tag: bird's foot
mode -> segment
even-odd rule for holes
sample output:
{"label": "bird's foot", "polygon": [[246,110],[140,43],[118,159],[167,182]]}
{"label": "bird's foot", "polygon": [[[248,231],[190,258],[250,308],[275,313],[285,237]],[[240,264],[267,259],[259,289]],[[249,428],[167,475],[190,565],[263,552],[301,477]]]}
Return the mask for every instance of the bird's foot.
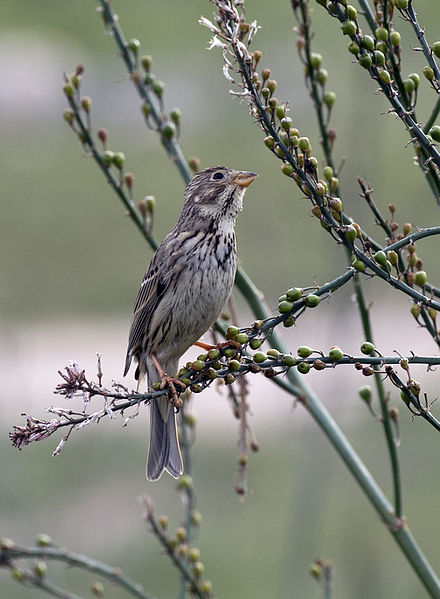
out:
{"label": "bird's foot", "polygon": [[169,388],[173,402],[174,407],[177,409],[181,408],[182,402],[179,397],[177,392],[176,385],[180,386],[184,391],[187,387],[186,384],[179,380],[175,377],[170,376],[164,371],[157,358],[154,354],[151,354],[151,358],[161,379],[160,388],[162,390],[167,387]]}
{"label": "bird's foot", "polygon": [[174,377],[170,376],[163,372],[163,377],[161,374],[161,382],[160,389],[169,388],[173,402],[173,406],[178,410],[182,405],[182,401],[179,397],[177,392],[176,385],[180,386],[184,391],[187,387],[186,384]]}

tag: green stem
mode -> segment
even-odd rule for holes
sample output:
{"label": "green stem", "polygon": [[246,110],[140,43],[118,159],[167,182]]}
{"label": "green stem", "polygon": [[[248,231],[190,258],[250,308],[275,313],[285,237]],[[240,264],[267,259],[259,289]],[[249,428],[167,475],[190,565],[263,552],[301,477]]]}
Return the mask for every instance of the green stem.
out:
{"label": "green stem", "polygon": [[349,470],[367,497],[374,508],[412,566],[419,579],[432,598],[440,599],[440,581],[416,541],[404,520],[396,517],[392,506],[333,418],[311,389],[302,383],[304,391],[302,402],[319,426]]}
{"label": "green stem", "polygon": [[359,0],[359,4],[363,11],[372,33],[374,33],[377,27],[377,24],[375,20],[373,12],[367,0]]}
{"label": "green stem", "polygon": [[423,53],[429,65],[433,69],[436,82],[440,82],[440,71],[434,58],[433,57],[431,50],[427,42],[424,30],[425,29],[421,28],[418,22],[416,14],[413,7],[413,3],[411,1],[408,7],[403,13],[407,18],[412,26],[415,33],[422,48]]}
{"label": "green stem", "polygon": [[394,243],[384,247],[383,250],[385,253],[391,250],[397,250],[405,246],[413,244],[417,240],[421,239],[435,235],[440,235],[440,226],[435,227],[429,227],[415,233],[412,233],[400,240]]}
{"label": "green stem", "polygon": [[[163,115],[156,107],[155,103],[147,87],[143,82],[141,76],[136,78],[137,67],[136,63],[130,51],[118,21],[115,17],[110,4],[110,0],[99,0],[101,5],[106,25],[114,38],[119,48],[127,70],[131,77],[141,98],[148,102],[151,111],[149,116],[161,134],[164,123]],[[171,160],[174,162],[186,184],[189,183],[192,177],[191,172],[179,145],[174,138],[169,139],[161,135],[161,140]]]}
{"label": "green stem", "polygon": [[[392,425],[388,409],[388,404],[383,383],[382,376],[378,371],[379,366],[376,366],[374,375],[375,379],[375,383],[381,409],[382,422],[391,463],[391,470],[394,495],[394,502],[396,517],[401,519],[402,513],[402,499],[401,478],[399,461],[397,449],[393,434]],[[374,344],[373,337],[368,308],[366,304],[362,287],[357,277],[355,277],[354,282],[359,310],[366,340]]]}
{"label": "green stem", "polygon": [[16,546],[9,548],[2,548],[0,551],[0,566],[7,564],[12,560],[17,559],[31,559],[38,558],[63,562],[72,567],[77,567],[99,575],[124,589],[135,598],[142,599],[155,599],[152,595],[144,591],[139,583],[126,576],[118,569],[80,554],[72,553],[63,548],[53,547],[39,547],[31,548]]}
{"label": "green stem", "polygon": [[440,111],[440,97],[439,97],[436,102],[433,109],[431,114],[423,127],[423,131],[426,133],[429,133],[429,131],[434,124],[437,118]]}

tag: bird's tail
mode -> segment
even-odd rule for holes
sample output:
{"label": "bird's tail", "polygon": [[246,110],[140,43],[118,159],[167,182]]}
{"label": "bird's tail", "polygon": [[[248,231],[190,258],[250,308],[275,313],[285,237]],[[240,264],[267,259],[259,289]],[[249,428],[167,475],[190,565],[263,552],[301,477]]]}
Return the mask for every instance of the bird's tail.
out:
{"label": "bird's tail", "polygon": [[[177,433],[176,417],[173,406],[166,396],[151,400],[150,409],[150,431],[149,450],[146,469],[146,478],[150,481],[155,481],[160,478],[164,470],[168,471],[174,478],[178,478],[183,472],[183,465]],[[149,388],[156,382],[160,382],[160,377],[153,363],[148,358],[147,363],[147,379]],[[171,360],[161,365],[167,374],[173,376],[177,373],[178,360]]]}

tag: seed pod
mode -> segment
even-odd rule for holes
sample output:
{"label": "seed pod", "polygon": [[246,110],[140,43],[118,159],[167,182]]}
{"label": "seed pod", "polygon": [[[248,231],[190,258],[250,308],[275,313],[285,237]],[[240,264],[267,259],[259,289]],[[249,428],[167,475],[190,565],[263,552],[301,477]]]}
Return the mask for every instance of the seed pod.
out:
{"label": "seed pod", "polygon": [[338,347],[336,346],[332,346],[334,347],[331,347],[328,354],[331,360],[335,361],[340,360],[343,356],[343,354],[342,350]]}
{"label": "seed pod", "polygon": [[297,366],[297,370],[302,374],[307,374],[310,370],[310,364],[309,364],[306,362],[300,362]]}
{"label": "seed pod", "polygon": [[299,357],[304,359],[309,357],[311,355],[313,350],[310,347],[306,346],[301,346],[297,349],[297,353]]}
{"label": "seed pod", "polygon": [[369,385],[365,385],[361,387],[360,387],[358,391],[360,398],[368,404],[372,403],[371,402],[372,396],[372,387]]}
{"label": "seed pod", "polygon": [[367,341],[363,343],[362,343],[360,347],[361,352],[366,355],[370,355],[374,353],[375,352],[375,348],[373,343]]}
{"label": "seed pod", "polygon": [[113,160],[112,161],[115,166],[120,169],[122,168],[125,161],[125,156],[123,152],[115,152],[113,156]]}
{"label": "seed pod", "polygon": [[429,66],[425,66],[423,69],[423,73],[425,77],[428,81],[432,81],[434,78],[434,70]]}
{"label": "seed pod", "polygon": [[296,358],[290,354],[287,354],[283,356],[282,361],[284,366],[290,367],[294,366],[297,362]]}
{"label": "seed pod", "polygon": [[363,53],[359,58],[359,63],[362,67],[366,69],[370,69],[372,65],[372,60],[371,56],[367,53]]}
{"label": "seed pod", "polygon": [[356,24],[355,22],[351,20],[346,20],[348,21],[343,22],[341,26],[341,29],[344,35],[353,36],[356,34],[356,28],[357,30]]}
{"label": "seed pod", "polygon": [[307,307],[312,308],[316,307],[319,305],[320,301],[320,297],[314,294],[310,294],[305,297],[305,303]]}

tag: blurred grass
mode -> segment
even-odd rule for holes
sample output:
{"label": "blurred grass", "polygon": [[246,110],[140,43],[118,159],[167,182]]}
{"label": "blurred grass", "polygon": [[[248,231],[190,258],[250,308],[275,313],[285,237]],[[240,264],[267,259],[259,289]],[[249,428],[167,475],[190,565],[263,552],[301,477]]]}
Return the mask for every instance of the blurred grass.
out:
{"label": "blurred grass", "polygon": [[[86,66],[82,90],[93,97],[92,116],[94,127],[107,126],[112,148],[125,151],[128,170],[135,172],[137,200],[148,194],[157,195],[156,235],[161,239],[177,218],[183,198],[183,184],[160,147],[157,137],[142,125],[138,101],[118,59],[112,40],[104,34],[99,15],[93,15],[93,5],[60,4],[48,1],[37,6],[5,1],[3,26],[6,32],[0,47],[5,63],[19,64],[21,69],[6,71],[9,81],[2,118],[3,143],[0,152],[1,177],[4,194],[1,270],[8,285],[2,286],[0,301],[6,317],[43,318],[59,315],[129,310],[149,253],[95,166],[84,156],[76,139],[61,118],[65,105],[61,92],[62,70],[71,71],[79,61]],[[246,106],[228,95],[228,86],[221,74],[220,54],[204,51],[210,33],[196,24],[199,13],[210,15],[211,7],[206,1],[173,6],[173,17],[158,3],[133,2],[126,6],[114,3],[127,36],[137,35],[143,43],[142,50],[154,55],[154,72],[167,83],[165,101],[168,109],[179,103],[183,110],[182,145],[186,155],[200,155],[203,165],[223,163],[260,172],[261,177],[248,195],[245,210],[238,223],[240,261],[271,300],[285,287],[328,278],[340,271],[341,252],[310,216],[310,209],[291,182],[279,174],[279,164],[265,150],[259,130],[247,115]],[[338,133],[336,160],[346,159],[341,178],[345,208],[373,234],[382,239],[357,192],[356,176],[365,176],[376,190],[374,198],[386,215],[388,202],[398,204],[397,219],[423,226],[437,222],[438,211],[417,168],[411,166],[411,147],[403,149],[409,138],[394,117],[379,114],[388,108],[382,97],[374,95],[374,86],[347,54],[344,39],[335,38],[333,23],[316,11],[316,49],[321,51],[330,74],[328,87],[339,92],[332,123]],[[248,8],[264,25],[255,43],[264,50],[264,64],[272,67],[273,74],[279,81],[279,97],[289,99],[294,123],[318,146],[311,103],[303,83],[302,68],[296,56],[291,11],[286,1],[270,11],[264,2]],[[427,101],[433,98],[424,88],[420,96],[419,118],[427,115]],[[31,54],[28,72],[25,65],[34,46],[45,58],[39,66]],[[438,274],[438,265],[428,252],[423,257],[433,275]],[[410,54],[410,71],[416,58],[421,57]],[[429,7],[424,7],[425,18],[429,18]],[[276,257],[277,268],[270,267]]]}
{"label": "blurred grass", "polygon": [[[198,503],[203,515],[203,524],[195,545],[201,548],[206,577],[213,580],[216,596],[235,598],[244,597],[321,597],[317,584],[308,577],[308,567],[315,557],[325,557],[333,562],[335,570],[335,597],[381,597],[406,599],[424,596],[420,586],[387,532],[332,451],[311,425],[299,427],[295,415],[288,426],[281,413],[275,433],[258,435],[262,451],[251,458],[250,473],[251,495],[242,503],[233,493],[233,474],[236,462],[232,431],[226,438],[209,441],[204,434],[195,451],[195,479]],[[18,459],[9,460],[11,449],[2,440],[1,453],[15,468],[2,470],[3,499],[2,532],[24,544],[30,544],[36,533],[45,531],[64,546],[121,567],[157,596],[174,597],[177,578],[154,538],[141,523],[141,508],[134,498],[150,492],[157,506],[157,514],[170,513],[170,530],[179,525],[182,513],[170,478],[147,489],[140,475],[145,448],[139,425],[115,436],[81,433],[47,469],[47,444],[26,449]],[[437,438],[427,430],[422,434],[423,423],[404,423],[402,461],[412,481],[405,481],[405,512],[434,566],[440,566],[438,556],[439,530],[427,521],[437,513],[437,482],[423,465],[436,452]],[[388,479],[388,466],[380,431],[369,418],[362,417],[359,422],[344,422],[348,433],[382,484]],[[85,581],[94,579],[63,567],[49,566],[56,580],[78,593],[85,590]],[[3,572],[0,576],[2,595],[19,599],[34,596],[32,592],[15,586]],[[120,597],[119,593],[107,585],[107,597]]]}
{"label": "blurred grass", "polygon": [[[85,158],[77,141],[63,121],[62,73],[84,63],[83,93],[93,97],[92,115],[94,127],[108,127],[111,147],[127,154],[127,169],[135,172],[137,200],[150,193],[158,199],[155,229],[161,239],[179,216],[184,186],[153,133],[143,127],[137,98],[126,77],[111,38],[105,35],[93,3],[55,2],[24,3],[2,0],[1,72],[3,84],[0,95],[2,219],[0,303],[6,332],[1,351],[10,353],[14,323],[58,323],[70,318],[129,316],[140,277],[151,254],[91,161]],[[303,419],[286,423],[285,412],[275,430],[257,431],[263,450],[251,460],[251,495],[242,505],[233,494],[235,421],[226,440],[216,434],[212,422],[201,423],[209,432],[197,444],[195,470],[198,501],[205,518],[198,543],[218,597],[320,597],[319,588],[307,575],[308,565],[317,556],[329,557],[335,565],[335,597],[419,598],[423,592],[387,533],[315,427]],[[178,3],[133,0],[113,3],[127,37],[139,37],[143,52],[154,55],[154,72],[166,83],[165,102],[168,109],[178,104],[183,110],[182,146],[186,155],[199,155],[204,166],[221,163],[257,171],[261,176],[249,191],[238,225],[240,260],[272,305],[286,287],[327,281],[343,269],[342,252],[310,216],[310,208],[265,149],[260,132],[248,116],[246,105],[229,96],[218,53],[205,51],[210,34],[196,23],[201,13],[210,18],[213,8],[206,0]],[[151,492],[160,512],[168,512],[177,526],[182,513],[170,479],[148,488],[142,475],[145,446],[143,419],[131,423],[128,433],[111,436],[110,428],[84,432],[55,460],[50,460],[47,442],[18,453],[7,441],[5,428],[0,442],[2,493],[0,532],[26,545],[42,530],[69,548],[120,566],[160,597],[175,596],[176,577],[151,535],[143,530],[135,497]],[[397,220],[422,226],[438,224],[438,209],[418,169],[412,165],[412,150],[400,123],[391,115],[379,115],[389,107],[347,52],[336,23],[315,11],[316,50],[322,52],[329,75],[328,88],[338,92],[331,122],[337,131],[336,157],[347,158],[340,177],[346,210],[379,240],[381,236],[357,191],[356,176],[366,176],[385,215],[390,201],[398,206]],[[254,42],[279,83],[278,98],[289,99],[293,122],[319,149],[312,108],[295,48],[294,23],[288,1],[275,4],[257,1],[248,4],[248,15],[264,25]],[[434,522],[438,511],[437,436],[421,422],[411,423],[406,412],[401,418],[403,430],[404,508],[416,536],[437,569],[439,532]],[[341,391],[326,398],[378,479],[388,489],[388,459],[378,430],[356,405],[333,403],[346,393],[346,381],[341,379]],[[378,333],[393,351],[391,335],[401,334],[410,345],[415,335],[410,317],[403,323],[395,317],[395,294],[372,281],[366,286],[375,311],[386,318],[389,340],[382,329]],[[416,43],[403,22],[394,20],[404,39],[405,73],[423,69],[422,55],[407,50]],[[343,304],[328,316],[348,345],[356,342]],[[433,281],[440,273],[434,239],[420,244],[420,254]],[[34,591],[20,588],[0,571],[0,594],[18,599],[34,596]],[[436,2],[417,3],[421,22],[433,35],[438,9]],[[86,585],[77,572],[61,568],[54,577],[77,592],[86,593]],[[332,324],[310,319],[294,331],[305,342]],[[422,80],[418,118],[425,121],[434,95]],[[5,400],[21,412],[25,402],[11,385]],[[17,363],[31,359],[35,350],[31,343],[16,354]],[[109,587],[108,598],[120,596]]]}

